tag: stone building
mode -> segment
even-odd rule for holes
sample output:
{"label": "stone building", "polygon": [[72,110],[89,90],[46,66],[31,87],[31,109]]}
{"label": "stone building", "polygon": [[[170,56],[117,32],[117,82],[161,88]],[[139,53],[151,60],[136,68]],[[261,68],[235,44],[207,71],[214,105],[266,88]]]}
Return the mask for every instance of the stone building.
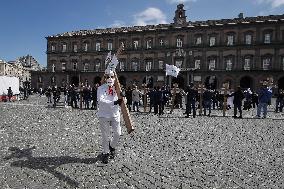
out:
{"label": "stone building", "polygon": [[15,61],[9,61],[7,62],[3,60],[0,60],[0,75],[7,76],[11,76],[19,78],[20,86],[21,87],[25,87],[29,88],[31,84],[31,71],[40,71],[41,69],[39,64],[32,56],[28,55],[26,56],[20,57]]}
{"label": "stone building", "polygon": [[[175,12],[173,23],[167,24],[88,30],[73,31],[46,37],[47,41],[47,70],[43,72],[33,72],[32,86],[37,88],[52,85],[62,86],[69,84],[87,83],[91,85],[98,83],[106,68],[105,59],[108,52],[115,53],[120,44],[124,44],[124,50],[119,56],[119,64],[117,68],[117,72],[121,83],[128,86],[134,84],[140,85],[145,82],[150,86],[179,83],[180,87],[184,87],[190,83],[202,83],[211,88],[221,88],[225,82],[230,82],[230,88],[238,87],[257,89],[261,81],[271,77],[278,86],[284,89],[284,15],[275,15],[251,17],[245,17],[241,12],[237,18],[216,20],[198,21],[191,21],[186,18],[183,4],[179,4]],[[165,64],[173,64],[182,69],[177,79],[165,75]]]}

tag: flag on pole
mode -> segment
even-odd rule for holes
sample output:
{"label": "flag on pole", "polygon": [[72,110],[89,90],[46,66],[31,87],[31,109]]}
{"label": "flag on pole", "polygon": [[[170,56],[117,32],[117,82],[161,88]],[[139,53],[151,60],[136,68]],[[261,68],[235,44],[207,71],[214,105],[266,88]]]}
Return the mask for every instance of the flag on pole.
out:
{"label": "flag on pole", "polygon": [[108,65],[107,70],[111,71],[115,71],[116,68],[119,62],[115,54],[114,54],[112,58],[110,63]]}
{"label": "flag on pole", "polygon": [[177,77],[179,73],[180,69],[177,67],[173,65],[170,65],[166,64],[166,76],[169,75],[174,76],[172,77]]}

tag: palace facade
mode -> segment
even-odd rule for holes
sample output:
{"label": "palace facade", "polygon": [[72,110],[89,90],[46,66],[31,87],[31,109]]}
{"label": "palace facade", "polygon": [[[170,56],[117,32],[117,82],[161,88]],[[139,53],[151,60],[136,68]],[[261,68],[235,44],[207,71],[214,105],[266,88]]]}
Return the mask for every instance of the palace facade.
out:
{"label": "palace facade", "polygon": [[[245,17],[241,12],[237,18],[216,20],[198,21],[194,22],[187,20],[183,4],[179,4],[176,9],[173,23],[166,24],[113,28],[73,31],[46,37],[47,41],[47,71],[32,72],[32,87],[37,88],[52,85],[63,86],[69,84],[87,83],[91,86],[100,82],[106,68],[105,59],[109,51],[116,52],[120,45],[124,44],[124,50],[119,56],[119,64],[117,68],[117,73],[122,84],[128,86],[136,84],[140,87],[142,83],[146,83],[150,86],[178,83],[182,88],[191,83],[203,83],[206,87],[215,88],[221,88],[225,82],[230,82],[230,88],[234,88],[239,85],[243,88],[257,89],[262,81],[272,77],[275,84],[284,89],[284,15],[275,15],[251,17]],[[177,79],[165,75],[165,64],[173,64],[182,69]]]}

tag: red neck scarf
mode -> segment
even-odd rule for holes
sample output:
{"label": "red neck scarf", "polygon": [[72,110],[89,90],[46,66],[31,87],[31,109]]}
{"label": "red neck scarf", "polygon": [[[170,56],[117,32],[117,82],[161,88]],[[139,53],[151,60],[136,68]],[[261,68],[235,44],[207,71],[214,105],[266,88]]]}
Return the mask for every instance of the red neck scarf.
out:
{"label": "red neck scarf", "polygon": [[113,90],[111,86],[109,86],[108,90],[108,94],[111,95],[113,95]]}

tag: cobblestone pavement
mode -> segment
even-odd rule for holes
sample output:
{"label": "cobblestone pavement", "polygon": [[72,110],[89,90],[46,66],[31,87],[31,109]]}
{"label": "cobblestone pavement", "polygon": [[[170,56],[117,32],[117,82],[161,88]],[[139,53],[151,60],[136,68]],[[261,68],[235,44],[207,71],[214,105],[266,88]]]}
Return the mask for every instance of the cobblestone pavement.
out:
{"label": "cobblestone pavement", "polygon": [[253,119],[253,111],[244,111],[244,119],[232,119],[232,109],[228,113],[228,117],[222,117],[222,111],[213,111],[212,117],[201,116],[185,118],[183,114],[184,110],[176,110],[171,114],[165,114],[161,117],[152,114],[140,113],[131,113],[136,129],[134,133],[129,135],[123,126],[123,133],[118,150],[118,156],[107,165],[100,163],[101,141],[98,121],[95,110],[81,110],[61,107],[55,108],[47,108],[45,97],[31,96],[29,101],[22,101],[11,103],[0,103],[0,188],[9,189],[81,188],[105,188],[109,189],[116,188],[123,189],[132,188],[180,188],[184,189],[199,188],[284,188],[284,114],[274,114],[271,108],[267,119]]}

